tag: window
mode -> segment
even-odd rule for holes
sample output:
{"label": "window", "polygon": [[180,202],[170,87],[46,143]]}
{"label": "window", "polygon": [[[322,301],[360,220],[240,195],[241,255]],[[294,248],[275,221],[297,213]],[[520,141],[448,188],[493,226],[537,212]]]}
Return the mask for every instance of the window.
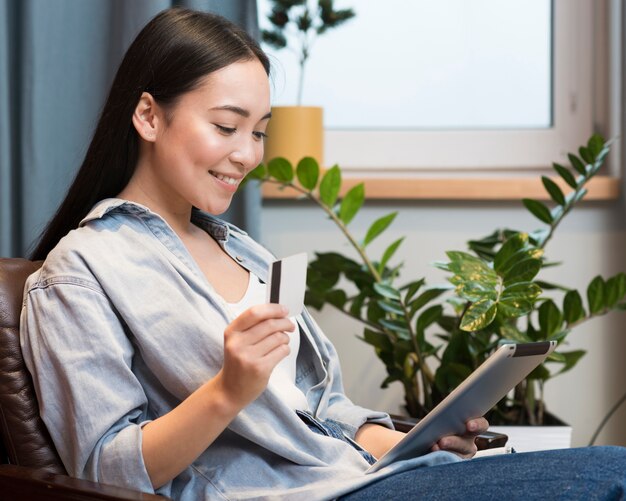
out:
{"label": "window", "polygon": [[[607,8],[619,9],[619,1],[595,2],[588,0],[440,0],[433,2],[428,0],[336,1],[337,7],[353,7],[357,17],[316,39],[305,77],[303,105],[323,105],[325,116],[325,159],[328,164],[337,163],[356,176],[377,177],[445,176],[544,169],[584,142],[592,133],[594,122],[594,92],[600,92],[593,51],[598,51],[593,26],[600,10],[610,21]],[[274,105],[294,105],[297,80],[297,60],[290,52],[267,49],[274,57]],[[264,14],[270,11],[266,0],[258,0],[261,26],[268,26]]]}

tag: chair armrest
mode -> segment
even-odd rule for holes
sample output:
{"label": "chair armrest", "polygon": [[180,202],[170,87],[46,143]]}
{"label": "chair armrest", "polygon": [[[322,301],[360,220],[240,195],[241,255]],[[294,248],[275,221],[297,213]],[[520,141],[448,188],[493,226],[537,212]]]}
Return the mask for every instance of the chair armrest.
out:
{"label": "chair armrest", "polygon": [[[487,432],[477,435],[475,440],[478,450],[490,449],[505,446],[508,440],[508,436],[505,434],[487,431]],[[408,432],[418,421],[418,419],[404,416],[390,415],[395,429],[402,432]]]}
{"label": "chair armrest", "polygon": [[9,500],[26,499],[36,501],[58,501],[63,500],[86,501],[97,500],[118,501],[163,501],[169,499],[161,496],[75,478],[64,475],[51,473],[22,466],[3,464],[0,468],[0,501]]}

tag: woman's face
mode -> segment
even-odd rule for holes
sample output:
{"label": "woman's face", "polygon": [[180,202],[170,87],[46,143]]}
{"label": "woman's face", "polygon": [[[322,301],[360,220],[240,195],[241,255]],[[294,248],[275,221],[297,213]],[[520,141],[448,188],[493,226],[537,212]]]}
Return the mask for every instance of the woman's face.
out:
{"label": "woman's face", "polygon": [[248,172],[262,162],[265,132],[270,114],[270,95],[268,77],[261,63],[257,59],[234,63],[209,75],[193,90],[181,96],[169,111],[167,120],[163,112],[149,156],[150,186],[156,191],[149,196],[158,196],[158,203],[167,203],[171,207],[192,205],[215,215],[226,211],[239,184]]}

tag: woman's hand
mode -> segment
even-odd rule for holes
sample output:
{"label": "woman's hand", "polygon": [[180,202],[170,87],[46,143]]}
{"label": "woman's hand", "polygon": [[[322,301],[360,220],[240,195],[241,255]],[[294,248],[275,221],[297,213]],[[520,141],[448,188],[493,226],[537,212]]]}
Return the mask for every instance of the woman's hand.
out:
{"label": "woman's hand", "polygon": [[294,330],[294,324],[287,317],[287,308],[277,304],[263,304],[251,307],[229,324],[224,333],[224,364],[217,377],[224,389],[224,393],[233,405],[242,408],[257,398],[266,387],[273,368],[289,354],[289,336],[286,332]]}
{"label": "woman's hand", "polygon": [[488,430],[489,424],[484,417],[468,420],[466,426],[466,433],[462,435],[448,436],[442,438],[432,447],[432,451],[445,450],[456,454],[463,458],[469,459],[475,455],[477,451],[475,440],[476,436]]}

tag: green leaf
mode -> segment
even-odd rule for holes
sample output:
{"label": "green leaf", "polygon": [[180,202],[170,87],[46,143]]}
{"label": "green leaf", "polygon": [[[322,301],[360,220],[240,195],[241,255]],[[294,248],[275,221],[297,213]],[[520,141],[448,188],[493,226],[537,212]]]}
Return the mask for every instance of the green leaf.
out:
{"label": "green leaf", "polygon": [[386,300],[378,300],[378,306],[386,312],[401,316],[404,316],[404,311],[399,303],[394,301]]}
{"label": "green leaf", "polygon": [[556,171],[564,180],[569,186],[575,189],[577,188],[577,183],[575,178],[573,174],[565,167],[556,163],[553,163],[553,167]]}
{"label": "green leaf", "polygon": [[587,289],[587,296],[590,314],[598,314],[605,308],[605,282],[601,276],[596,276],[589,285]]}
{"label": "green leaf", "polygon": [[549,337],[559,330],[563,322],[563,315],[559,309],[552,300],[546,300],[540,307],[538,317],[540,329],[545,338]]}
{"label": "green leaf", "polygon": [[508,286],[518,282],[527,282],[533,279],[541,269],[541,261],[538,259],[530,258],[521,261],[514,265],[504,276],[504,285]]}
{"label": "green leaf", "polygon": [[559,352],[564,358],[564,367],[560,371],[553,375],[554,376],[560,374],[569,370],[575,366],[582,357],[586,354],[586,350],[574,350],[576,351],[564,352]]}
{"label": "green leaf", "polygon": [[322,203],[328,207],[332,208],[337,199],[341,186],[341,173],[339,167],[335,165],[325,173],[320,184],[319,192]]}
{"label": "green leaf", "polygon": [[363,205],[365,198],[365,193],[364,184],[360,183],[350,189],[343,199],[340,206],[339,215],[340,220],[347,226]]}
{"label": "green leaf", "polygon": [[438,321],[442,315],[443,311],[443,307],[439,304],[430,307],[423,311],[419,316],[416,323],[416,329],[418,333],[422,336],[426,328],[432,324]]}
{"label": "green leaf", "polygon": [[617,303],[622,299],[626,291],[626,276],[624,273],[620,273],[610,278],[606,282],[606,298],[605,303],[607,308],[614,308]]}
{"label": "green leaf", "polygon": [[367,246],[370,243],[383,232],[385,231],[387,227],[391,224],[397,215],[397,212],[394,212],[387,215],[383,216],[372,223],[366,234],[365,238],[363,242],[363,247]]}
{"label": "green leaf", "polygon": [[425,283],[425,278],[420,279],[409,283],[402,287],[401,290],[406,290],[405,299],[403,300],[407,303],[410,302],[412,298],[415,294]]}
{"label": "green leaf", "polygon": [[397,300],[399,301],[401,297],[400,292],[396,289],[390,286],[378,283],[374,283],[373,287],[376,292],[382,296],[386,298]]}
{"label": "green leaf", "polygon": [[579,154],[583,161],[587,163],[588,164],[592,164],[594,161],[595,155],[592,154],[589,149],[583,146],[582,145],[579,149]]}
{"label": "green leaf", "polygon": [[528,259],[533,259],[540,260],[544,253],[543,249],[535,247],[527,247],[517,251],[504,262],[500,267],[498,274],[501,276],[506,277],[514,266],[519,263]]}
{"label": "green leaf", "polygon": [[552,217],[549,208],[542,203],[534,199],[524,198],[522,201],[525,206],[532,214],[543,222],[548,224],[552,224]]}
{"label": "green leaf", "polygon": [[393,352],[393,346],[389,338],[384,334],[380,332],[365,328],[362,340],[378,349],[378,350],[386,352]]}
{"label": "green leaf", "polygon": [[318,181],[320,168],[316,160],[311,157],[304,157],[299,162],[296,169],[297,178],[302,187],[310,191],[315,189]]}
{"label": "green leaf", "polygon": [[265,178],[266,174],[266,169],[265,165],[261,164],[254,169],[248,173],[247,178],[249,179],[253,179],[260,180]]}
{"label": "green leaf", "polygon": [[383,327],[393,332],[398,335],[402,339],[410,339],[410,332],[405,323],[402,321],[397,320],[381,319],[379,322]]}
{"label": "green leaf", "polygon": [[326,294],[326,301],[332,305],[342,310],[347,301],[347,296],[346,292],[340,289],[336,289],[331,291]]}
{"label": "green leaf", "polygon": [[440,287],[434,286],[426,289],[415,299],[408,304],[410,311],[410,319],[421,308],[429,302],[438,297],[450,288],[444,287]]}
{"label": "green leaf", "polygon": [[533,283],[535,283],[540,287],[545,290],[560,290],[564,292],[566,292],[570,290],[568,287],[553,283],[540,280],[538,280]]}
{"label": "green leaf", "polygon": [[504,263],[515,253],[524,247],[528,241],[528,233],[517,233],[507,240],[496,254],[493,262],[495,271],[500,272]]}
{"label": "green leaf", "polygon": [[378,269],[379,274],[382,274],[383,270],[384,270],[386,265],[391,258],[395,253],[397,249],[403,241],[405,237],[401,237],[388,246],[383,255],[379,264]]}
{"label": "green leaf", "polygon": [[469,332],[483,329],[491,323],[495,318],[497,311],[497,305],[494,301],[487,299],[473,303],[467,310],[462,319],[460,326],[461,329]]}
{"label": "green leaf", "polygon": [[536,283],[530,282],[519,282],[505,288],[501,295],[501,300],[509,301],[514,300],[524,300],[532,302],[541,294],[542,290],[540,286]]}
{"label": "green leaf", "polygon": [[515,298],[509,299],[502,299],[498,302],[497,313],[507,318],[517,318],[528,314],[533,310],[533,305],[531,301],[525,299]]}
{"label": "green leaf", "polygon": [[564,319],[567,324],[572,324],[580,320],[585,317],[585,313],[581,296],[577,290],[570,290],[565,295],[563,301],[563,311]]}
{"label": "green leaf", "polygon": [[584,176],[586,176],[587,172],[584,163],[575,155],[569,152],[568,156],[573,168],[579,173]]}
{"label": "green leaf", "polygon": [[542,182],[545,188],[554,202],[561,206],[565,204],[565,198],[562,191],[555,182],[546,176],[542,176]]}
{"label": "green leaf", "polygon": [[268,172],[270,176],[279,181],[284,183],[288,183],[292,181],[294,176],[293,168],[291,164],[287,159],[280,157],[276,157],[268,162]]}
{"label": "green leaf", "polygon": [[541,364],[532,371],[527,377],[528,380],[542,380],[544,381],[550,379],[551,375],[547,368],[546,368],[544,364]]}
{"label": "green leaf", "polygon": [[604,139],[599,134],[593,134],[589,140],[587,146],[589,151],[594,158],[598,156],[604,147],[605,143]]}

